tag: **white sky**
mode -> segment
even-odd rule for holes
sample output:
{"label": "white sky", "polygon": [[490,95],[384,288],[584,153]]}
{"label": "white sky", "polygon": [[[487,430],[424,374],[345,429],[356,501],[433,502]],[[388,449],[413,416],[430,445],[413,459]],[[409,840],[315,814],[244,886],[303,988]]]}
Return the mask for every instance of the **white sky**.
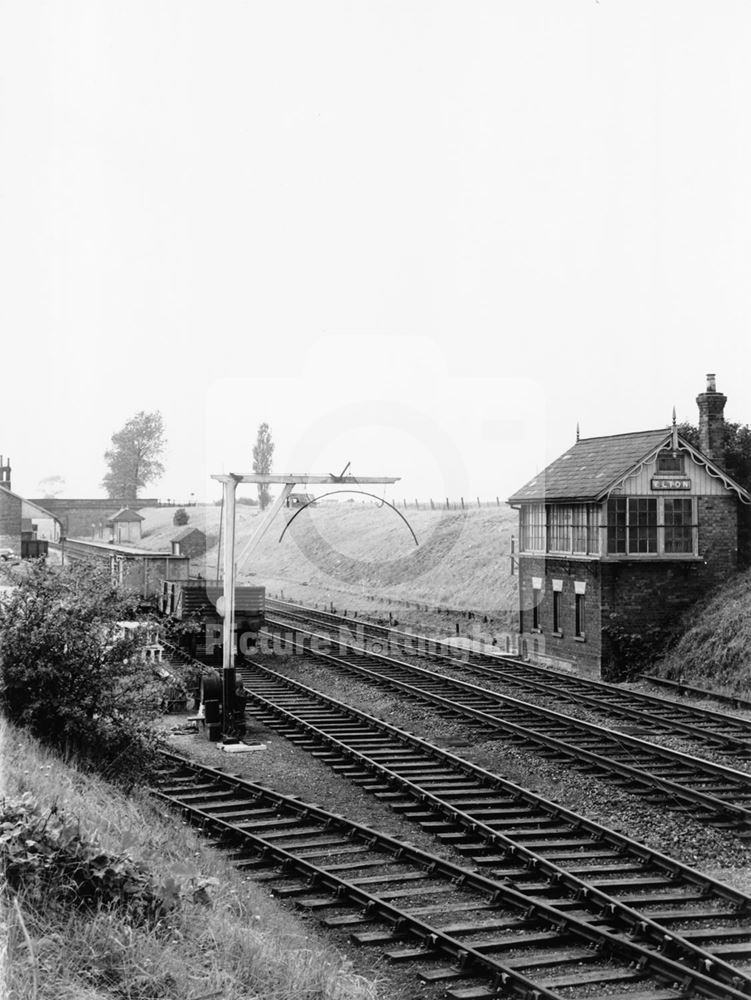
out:
{"label": "white sky", "polygon": [[249,470],[257,425],[268,420],[276,443],[275,469],[322,471],[402,475],[391,497],[506,496],[573,442],[578,419],[584,436],[664,426],[675,403],[680,418],[696,419],[695,397],[711,370],[729,399],[726,417],[751,423],[748,332],[751,309],[751,3],[636,0],[251,2],[0,1],[0,451],[12,459],[14,488],[33,496],[42,476],[64,475],[69,496],[99,495],[109,437],[137,410],[161,409],[168,433],[167,474],[147,495],[217,497],[209,472]]}

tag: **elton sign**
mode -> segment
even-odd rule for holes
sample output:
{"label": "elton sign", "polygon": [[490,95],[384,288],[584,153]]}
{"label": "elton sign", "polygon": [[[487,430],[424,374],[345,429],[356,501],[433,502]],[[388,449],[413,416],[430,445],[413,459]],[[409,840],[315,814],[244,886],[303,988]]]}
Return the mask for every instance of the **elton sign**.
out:
{"label": "elton sign", "polygon": [[661,477],[651,479],[651,486],[652,490],[690,490],[692,481],[688,478],[671,478]]}

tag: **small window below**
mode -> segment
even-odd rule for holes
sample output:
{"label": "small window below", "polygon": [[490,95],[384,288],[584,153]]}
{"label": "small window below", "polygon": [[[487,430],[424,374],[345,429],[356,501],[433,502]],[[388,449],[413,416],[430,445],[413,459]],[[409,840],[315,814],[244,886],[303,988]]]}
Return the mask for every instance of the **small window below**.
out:
{"label": "small window below", "polygon": [[577,638],[584,638],[585,634],[585,593],[577,593],[575,596],[575,634]]}
{"label": "small window below", "polygon": [[561,633],[561,591],[553,591],[553,622],[552,629],[554,633]]}

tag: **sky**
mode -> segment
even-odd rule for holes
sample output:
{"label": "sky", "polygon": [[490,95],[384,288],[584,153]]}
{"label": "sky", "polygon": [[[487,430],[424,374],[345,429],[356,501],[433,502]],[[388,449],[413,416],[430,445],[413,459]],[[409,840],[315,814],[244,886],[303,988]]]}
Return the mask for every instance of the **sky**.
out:
{"label": "sky", "polygon": [[12,460],[14,489],[34,497],[44,476],[64,476],[66,496],[100,496],[109,439],[135,412],[160,410],[166,427],[165,476],[144,491],[149,497],[216,499],[211,473],[250,471],[257,426],[268,421],[275,443],[274,472],[341,472],[402,477],[386,498],[508,496],[575,441],[577,422],[583,437],[668,426],[674,405],[679,419],[697,420],[695,400],[711,371],[728,399],[726,418],[750,423],[751,227],[751,4],[639,0],[377,0],[256,2],[0,0],[0,452]]}

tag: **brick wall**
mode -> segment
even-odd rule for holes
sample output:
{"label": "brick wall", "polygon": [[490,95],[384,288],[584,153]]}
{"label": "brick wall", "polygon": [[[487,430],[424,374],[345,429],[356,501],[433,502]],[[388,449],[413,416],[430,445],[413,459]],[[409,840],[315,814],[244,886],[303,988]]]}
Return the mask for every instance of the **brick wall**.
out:
{"label": "brick wall", "polygon": [[[520,589],[520,629],[526,640],[530,659],[541,664],[574,671],[582,676],[600,677],[601,637],[600,590],[600,562],[560,558],[524,557],[520,559],[519,583]],[[585,635],[583,641],[575,635],[575,581],[585,582]],[[562,581],[560,608],[559,634],[553,634],[553,579]],[[532,608],[535,598],[535,592],[532,586],[533,577],[540,577],[542,585],[538,607],[539,634],[532,633]]]}
{"label": "brick wall", "polygon": [[[643,638],[655,630],[655,640],[673,630],[687,610],[711,590],[725,581],[744,564],[744,546],[749,515],[733,495],[698,497],[697,510],[700,559],[688,561],[676,560],[587,561],[566,558],[521,556],[519,567],[520,630],[526,637],[530,658],[540,663],[572,670],[585,675],[614,680],[624,677],[624,667],[620,653],[606,629],[614,627]],[[584,643],[575,637],[575,584],[576,580],[586,582],[586,614]],[[533,577],[541,578],[542,586],[539,613],[540,635],[532,635]],[[562,580],[560,635],[553,635],[553,579]]]}
{"label": "brick wall", "polygon": [[199,528],[194,531],[179,542],[180,550],[181,554],[195,558],[206,555],[206,536]]}
{"label": "brick wall", "polygon": [[[711,589],[713,579],[701,561],[686,562],[650,561],[646,562],[614,562],[602,564],[601,610],[602,625],[636,637],[644,643],[647,650],[657,646],[676,628],[687,609]],[[607,680],[623,679],[626,663],[616,641],[610,638],[607,633],[603,636],[601,661],[603,678]]]}
{"label": "brick wall", "polygon": [[741,561],[739,557],[739,527],[744,518],[739,518],[739,502],[733,494],[725,496],[706,496],[698,498],[697,511],[699,538],[699,553],[705,559],[707,576],[717,583],[724,581],[730,574],[738,569]]}
{"label": "brick wall", "polygon": [[0,547],[11,547],[20,557],[21,549],[21,538],[22,504],[21,498],[8,493],[5,489],[0,488]]}
{"label": "brick wall", "polygon": [[[610,623],[630,633],[644,637],[653,629],[656,642],[667,636],[680,624],[682,616],[711,590],[724,582],[740,568],[739,553],[739,506],[735,496],[699,496],[697,506],[699,560],[685,561],[678,560],[606,562],[602,563],[602,622],[605,627]],[[623,676],[623,667],[613,642],[606,636],[603,641],[602,656],[602,674],[605,679],[618,679]]]}

